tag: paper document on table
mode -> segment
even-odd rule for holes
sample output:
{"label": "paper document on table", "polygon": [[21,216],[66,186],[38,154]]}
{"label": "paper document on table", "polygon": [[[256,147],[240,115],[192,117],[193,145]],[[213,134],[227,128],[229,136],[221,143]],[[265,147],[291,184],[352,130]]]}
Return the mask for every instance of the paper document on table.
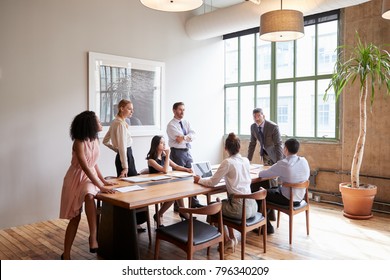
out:
{"label": "paper document on table", "polygon": [[151,180],[151,178],[149,177],[131,176],[133,177],[127,177],[121,178],[121,180],[133,183],[146,182]]}
{"label": "paper document on table", "polygon": [[134,186],[129,186],[114,188],[115,191],[116,189],[116,191],[124,193],[125,192],[130,192],[140,190],[146,189],[137,185],[132,185]]}
{"label": "paper document on table", "polygon": [[161,176],[151,177],[150,176],[150,180],[155,181],[167,179],[171,179],[171,178],[170,176],[162,175]]}

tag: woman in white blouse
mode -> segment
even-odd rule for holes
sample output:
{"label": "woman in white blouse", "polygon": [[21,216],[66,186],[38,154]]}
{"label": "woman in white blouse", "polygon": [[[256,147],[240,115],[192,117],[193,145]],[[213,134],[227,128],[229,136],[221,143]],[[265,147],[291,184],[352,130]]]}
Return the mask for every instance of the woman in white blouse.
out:
{"label": "woman in white blouse", "polygon": [[[225,142],[225,149],[228,153],[229,157],[223,160],[215,174],[211,178],[205,179],[195,176],[194,178],[194,182],[205,186],[212,187],[216,186],[223,177],[225,180],[226,188],[228,196],[228,199],[222,201],[222,211],[224,216],[236,219],[241,219],[242,211],[242,199],[231,199],[232,194],[251,194],[251,187],[250,164],[248,159],[243,157],[239,154],[240,148],[240,140],[234,133],[230,133]],[[233,253],[238,242],[234,235],[233,229],[229,227],[229,236],[224,235],[226,240],[225,245],[225,249],[232,248]],[[246,207],[246,219],[253,217],[257,211],[257,204],[255,200],[247,200],[245,205]]]}
{"label": "woman in white blouse", "polygon": [[103,140],[103,144],[117,153],[115,164],[117,173],[117,177],[124,177],[133,176],[137,175],[137,172],[131,146],[133,141],[130,133],[129,126],[124,119],[132,117],[133,111],[133,105],[131,101],[122,99],[118,105],[118,112],[115,118],[112,122],[108,131]]}

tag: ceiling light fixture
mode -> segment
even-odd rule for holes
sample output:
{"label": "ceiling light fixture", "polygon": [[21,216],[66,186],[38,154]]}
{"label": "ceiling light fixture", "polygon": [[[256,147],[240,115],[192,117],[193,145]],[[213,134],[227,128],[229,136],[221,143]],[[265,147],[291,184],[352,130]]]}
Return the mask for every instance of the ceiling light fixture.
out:
{"label": "ceiling light fixture", "polygon": [[390,0],[383,0],[382,5],[382,16],[385,20],[386,19],[390,20]]}
{"label": "ceiling light fixture", "polygon": [[260,18],[260,39],[273,42],[282,41],[289,41],[298,39],[304,37],[304,32],[303,13],[299,11],[295,10],[283,10],[282,1],[281,1],[281,9],[279,10],[272,11],[262,14]]}
{"label": "ceiling light fixture", "polygon": [[145,6],[152,9],[169,12],[180,12],[192,10],[198,8],[203,4],[203,0],[140,0],[141,3]]}

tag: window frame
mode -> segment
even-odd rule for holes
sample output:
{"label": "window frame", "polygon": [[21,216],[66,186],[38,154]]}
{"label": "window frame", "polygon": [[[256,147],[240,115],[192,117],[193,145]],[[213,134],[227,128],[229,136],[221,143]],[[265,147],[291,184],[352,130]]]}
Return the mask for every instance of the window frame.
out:
{"label": "window frame", "polygon": [[[232,131],[227,131],[228,119],[226,114],[227,110],[226,93],[229,88],[236,88],[237,92],[237,129],[236,134],[244,138],[251,135],[243,132],[241,125],[243,115],[241,111],[241,88],[247,86],[254,86],[253,103],[256,107],[258,96],[258,85],[268,85],[270,89],[269,97],[270,107],[270,111],[267,118],[276,123],[278,110],[277,97],[277,90],[278,84],[289,82],[293,83],[293,135],[282,135],[285,137],[292,137],[309,140],[330,142],[339,141],[340,139],[339,101],[336,100],[334,106],[335,114],[334,112],[335,123],[330,123],[330,127],[334,125],[334,137],[326,137],[326,135],[319,135],[319,106],[319,99],[322,95],[319,91],[319,81],[331,78],[332,72],[325,74],[318,74],[319,57],[318,57],[320,46],[318,46],[319,35],[318,32],[318,24],[324,23],[337,20],[337,46],[339,45],[340,39],[340,10],[336,10],[309,16],[304,18],[305,26],[315,25],[314,75],[307,75],[296,77],[297,57],[297,41],[293,42],[294,51],[293,58],[293,77],[276,79],[276,53],[277,43],[271,42],[271,77],[267,80],[257,80],[257,61],[258,41],[255,36],[254,49],[254,81],[246,82],[240,82],[240,69],[241,63],[240,59],[241,45],[241,37],[248,35],[258,36],[259,27],[224,35],[223,40],[237,38],[237,60],[237,81],[232,83],[224,83],[224,108],[225,112],[224,121],[224,130],[225,136]],[[314,136],[301,136],[296,134],[296,104],[297,82],[312,81],[314,82]],[[226,80],[226,71],[225,73],[225,82]],[[248,128],[250,127],[250,123],[248,123]],[[333,107],[333,104],[328,106]]]}

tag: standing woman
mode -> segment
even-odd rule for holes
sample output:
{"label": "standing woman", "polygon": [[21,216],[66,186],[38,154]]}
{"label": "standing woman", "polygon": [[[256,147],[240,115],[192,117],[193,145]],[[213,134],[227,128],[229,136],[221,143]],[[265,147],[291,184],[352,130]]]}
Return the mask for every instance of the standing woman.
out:
{"label": "standing woman", "polygon": [[95,195],[100,191],[102,192],[113,193],[114,191],[106,187],[114,184],[105,180],[98,167],[97,162],[100,152],[98,138],[98,132],[102,130],[100,122],[94,112],[90,111],[85,111],[76,116],[72,122],[70,130],[71,139],[73,140],[71,165],[68,170],[64,178],[61,199],[60,218],[70,220],[66,230],[64,244],[64,252],[60,259],[70,259],[71,248],[76,235],[81,216],[82,208],[82,204],[85,203],[85,209],[90,233],[89,240],[90,253],[96,253],[98,248],[97,237],[96,214]]}
{"label": "standing woman", "polygon": [[[117,173],[117,177],[121,177],[136,176],[138,173],[135,166],[135,162],[132,151],[132,145],[133,141],[128,125],[125,120],[133,115],[133,105],[131,101],[122,99],[118,104],[118,112],[103,140],[103,144],[117,153],[115,163]],[[143,232],[147,230],[139,226],[147,221],[148,217],[146,211],[136,212],[137,223],[138,227],[137,228],[138,232]]]}
{"label": "standing woman", "polygon": [[122,99],[118,105],[118,112],[115,118],[111,124],[109,129],[103,140],[103,144],[117,153],[115,163],[117,173],[117,177],[123,177],[134,176],[138,174],[135,165],[135,163],[132,151],[132,147],[133,140],[130,133],[129,126],[126,122],[126,118],[130,118],[133,113],[133,105],[131,101]]}

